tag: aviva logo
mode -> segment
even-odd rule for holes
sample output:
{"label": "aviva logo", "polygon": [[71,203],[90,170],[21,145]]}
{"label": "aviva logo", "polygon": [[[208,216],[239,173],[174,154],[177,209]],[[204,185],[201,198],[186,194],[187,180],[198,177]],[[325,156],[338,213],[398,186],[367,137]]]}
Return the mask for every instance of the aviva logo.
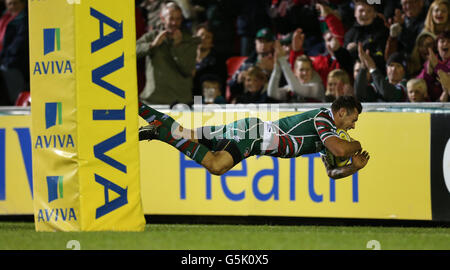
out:
{"label": "aviva logo", "polygon": [[[39,134],[36,139],[34,148],[69,148],[69,147],[73,148],[75,147],[73,138],[71,134],[56,133],[58,134]],[[45,126],[47,130],[54,126],[58,125],[62,125],[62,102],[46,102],[45,105]],[[51,132],[52,130],[48,131]]]}
{"label": "aviva logo", "polygon": [[49,203],[55,200],[63,198],[63,176],[47,176],[48,197],[48,199]]}
{"label": "aviva logo", "polygon": [[[73,73],[72,62],[71,64],[70,60],[60,59],[58,60],[52,59],[49,61],[36,61],[34,64],[33,75],[44,75],[65,74],[69,74]],[[53,52],[61,50],[61,33],[60,28],[43,28],[43,50],[44,56],[48,57],[47,55]]]}
{"label": "aviva logo", "polygon": [[62,103],[60,102],[47,102],[49,103],[45,103],[45,115],[46,129],[48,129],[51,127],[57,125],[55,124],[62,125]]}
{"label": "aviva logo", "polygon": [[46,28],[43,30],[44,44],[44,55],[55,51],[55,49],[59,52],[61,48],[60,45],[60,28]]}

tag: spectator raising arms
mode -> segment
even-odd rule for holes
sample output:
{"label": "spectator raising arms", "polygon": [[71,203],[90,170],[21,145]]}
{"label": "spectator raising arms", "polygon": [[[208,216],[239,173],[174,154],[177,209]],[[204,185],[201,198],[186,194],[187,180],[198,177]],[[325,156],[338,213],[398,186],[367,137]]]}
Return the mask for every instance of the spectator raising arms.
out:
{"label": "spectator raising arms", "polygon": [[[423,29],[426,15],[426,11],[424,7],[424,0],[401,0],[402,9],[396,9],[394,17],[389,20],[390,24],[390,38],[394,38],[398,43],[398,51],[403,51],[409,54],[414,46],[416,39]],[[387,55],[386,59],[391,55]]]}
{"label": "spectator raising arms", "polygon": [[450,72],[450,31],[447,31],[440,34],[437,38],[437,45],[438,55],[430,48],[427,62],[425,63],[422,71],[417,78],[423,78],[427,82],[428,92],[431,101],[435,101],[446,102],[447,100],[446,91],[443,91],[443,87],[439,81],[439,71],[443,70],[442,71],[446,73]]}
{"label": "spectator raising arms", "polygon": [[354,60],[358,58],[358,48],[357,44],[360,42],[366,45],[364,47],[369,49],[371,53],[376,54],[384,55],[385,46],[389,34],[383,20],[378,16],[374,6],[369,4],[366,0],[355,0],[354,14],[356,21],[354,25],[346,32],[344,40],[344,45],[351,54]]}
{"label": "spectator raising arms", "polygon": [[[275,54],[276,62],[274,66],[274,70],[271,75],[268,88],[268,96],[279,101],[292,101],[296,102],[303,101],[315,101],[324,102],[324,87],[321,78],[313,68],[311,60],[305,55],[299,56],[295,62],[294,68],[295,76],[290,66],[287,61],[285,52],[277,40],[275,43]],[[281,72],[283,73],[288,83],[285,87],[279,87]]]}
{"label": "spectator raising arms", "polygon": [[[402,102],[407,101],[407,96],[405,74],[405,69],[406,65],[405,58],[399,53],[395,53],[390,56],[387,62],[386,68],[387,70],[387,78],[382,74],[369,54],[369,51],[364,51],[361,43],[358,46],[360,60],[364,67],[369,70],[373,80],[373,88],[363,87],[359,87],[356,89],[358,98],[359,97],[362,102],[374,102],[378,101],[391,102]],[[366,76],[358,76],[356,80],[364,80]],[[364,84],[359,82],[355,82],[356,85],[364,86]],[[362,91],[368,91],[363,94]]]}

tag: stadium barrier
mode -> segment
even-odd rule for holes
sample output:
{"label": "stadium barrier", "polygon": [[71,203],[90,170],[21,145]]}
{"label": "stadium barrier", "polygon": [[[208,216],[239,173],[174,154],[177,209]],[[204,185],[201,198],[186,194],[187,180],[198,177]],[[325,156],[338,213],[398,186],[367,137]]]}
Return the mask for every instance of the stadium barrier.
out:
{"label": "stadium barrier", "polygon": [[[337,180],[329,179],[317,153],[293,159],[279,159],[266,156],[249,157],[223,176],[214,176],[172,147],[158,141],[140,142],[141,182],[143,209],[146,215],[165,215],[303,217],[450,221],[450,142],[450,104],[363,104],[365,110],[360,116],[355,129],[348,132],[352,137],[361,141],[363,148],[370,152],[371,158],[366,168],[352,176]],[[0,169],[0,214],[5,215],[33,213],[31,201],[33,182],[27,172],[31,170],[30,148],[42,147],[34,138],[32,142],[29,137],[30,115],[5,115],[0,117]],[[277,114],[269,114],[269,106],[258,112],[251,112],[252,107],[239,105],[213,108],[213,112],[200,108],[194,108],[194,112],[171,110],[165,106],[157,106],[157,109],[167,112],[187,127],[194,126],[218,124],[255,113],[264,120],[281,117],[319,107],[329,107],[329,104],[280,104]],[[32,164],[43,164],[42,160]],[[140,125],[146,122],[140,118]]]}
{"label": "stadium barrier", "polygon": [[[137,82],[128,78],[136,78],[136,66],[134,1],[112,0],[79,1],[47,0],[43,1],[29,1],[30,61],[31,92],[32,98],[31,141],[29,126],[16,128],[16,121],[6,121],[17,134],[21,148],[13,149],[23,154],[28,180],[33,196],[36,231],[103,231],[143,231],[145,226],[141,200],[139,178],[139,163],[137,107]],[[24,211],[19,208],[11,211]],[[30,120],[20,118],[25,122]],[[5,152],[10,155],[9,149]]]}

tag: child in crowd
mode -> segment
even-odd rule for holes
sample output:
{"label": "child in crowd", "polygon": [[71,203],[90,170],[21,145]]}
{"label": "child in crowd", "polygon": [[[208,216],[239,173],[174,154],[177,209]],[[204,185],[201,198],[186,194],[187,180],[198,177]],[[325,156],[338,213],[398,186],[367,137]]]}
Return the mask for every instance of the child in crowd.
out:
{"label": "child in crowd", "polygon": [[407,89],[408,97],[410,102],[428,102],[429,100],[427,90],[427,85],[424,79],[414,78],[410,79],[407,83]]}
{"label": "child in crowd", "polygon": [[339,69],[335,69],[329,73],[327,81],[326,97],[325,98],[327,102],[331,102],[335,100],[339,97],[349,95],[353,97],[354,93],[349,76],[345,70]]}
{"label": "child in crowd", "polygon": [[243,72],[245,72],[244,77],[245,75],[244,82],[244,93],[237,97],[234,103],[269,103],[269,99],[267,95],[266,87],[267,77],[266,73],[260,68],[257,66],[252,66],[247,70]]}
{"label": "child in crowd", "polygon": [[210,74],[202,76],[202,87],[203,99],[203,103],[208,104],[227,104],[226,100],[222,94],[221,87],[221,83],[222,79],[218,76]]}

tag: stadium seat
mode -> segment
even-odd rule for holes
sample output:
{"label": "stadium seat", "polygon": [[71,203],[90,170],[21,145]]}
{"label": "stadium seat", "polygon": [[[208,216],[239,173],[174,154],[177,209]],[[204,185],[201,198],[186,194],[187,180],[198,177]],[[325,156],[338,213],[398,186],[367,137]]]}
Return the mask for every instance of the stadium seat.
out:
{"label": "stadium seat", "polygon": [[24,91],[20,93],[15,103],[15,106],[27,107],[31,105],[31,99],[30,92],[28,91]]}
{"label": "stadium seat", "polygon": [[[226,62],[228,76],[227,81],[231,79],[232,75],[238,70],[241,65],[247,58],[247,56],[234,56],[229,58],[228,58]],[[227,84],[225,98],[228,100],[226,101],[230,101],[231,95],[230,90],[228,85]]]}

